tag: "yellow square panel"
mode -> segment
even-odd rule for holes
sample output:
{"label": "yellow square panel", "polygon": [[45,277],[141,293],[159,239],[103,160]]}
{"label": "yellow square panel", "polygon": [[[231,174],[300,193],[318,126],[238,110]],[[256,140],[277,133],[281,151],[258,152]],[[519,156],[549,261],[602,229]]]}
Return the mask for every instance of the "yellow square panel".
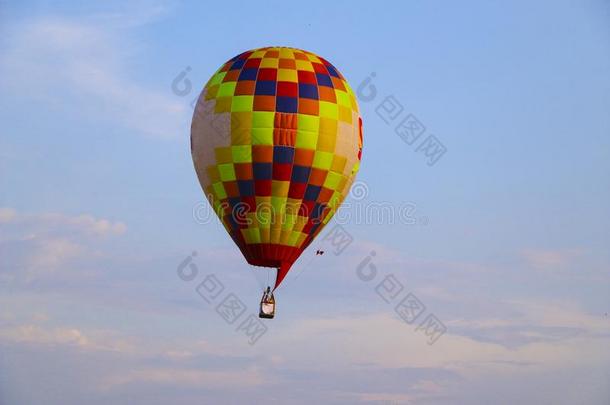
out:
{"label": "yellow square panel", "polygon": [[271,210],[269,209],[263,209],[261,210],[257,210],[256,217],[258,225],[261,228],[270,228],[272,223]]}
{"label": "yellow square panel", "polygon": [[260,111],[256,111],[252,113],[252,128],[274,128],[275,112]]}
{"label": "yellow square panel", "polygon": [[251,145],[233,145],[231,146],[232,158],[233,163],[247,163],[252,162]]}
{"label": "yellow square panel", "polygon": [[274,128],[254,128],[251,130],[252,142],[253,145],[273,145],[273,134]]}
{"label": "yellow square panel", "polygon": [[350,123],[351,125],[352,121],[352,111],[351,107],[347,107],[340,105],[339,106],[339,120],[343,122]]}
{"label": "yellow square panel", "polygon": [[282,228],[278,226],[273,225],[270,229],[270,243],[275,244],[279,244],[282,231]]}
{"label": "yellow square panel", "polygon": [[312,65],[310,61],[300,60],[296,60],[296,66],[297,70],[314,72],[314,70]]}
{"label": "yellow square panel", "polygon": [[236,180],[236,174],[234,169],[234,165],[231,163],[226,163],[222,164],[217,165],[220,175],[221,180],[224,182],[232,181]]}
{"label": "yellow square panel", "polygon": [[359,111],[358,106],[356,99],[354,95],[350,95],[350,100],[352,109],[357,112]]}
{"label": "yellow square panel", "polygon": [[253,110],[254,96],[250,95],[240,95],[238,96],[234,96],[233,98],[231,112],[248,112]]}
{"label": "yellow square panel", "polygon": [[307,237],[308,235],[304,233],[299,233],[296,241],[296,245],[294,245],[298,247],[301,246]]}
{"label": "yellow square panel", "polygon": [[313,62],[320,63],[322,63],[320,59],[315,55],[308,53],[306,55],[309,60]]}
{"label": "yellow square panel", "polygon": [[302,217],[297,217],[294,224],[292,228],[293,231],[302,231],[308,220],[308,218]]}
{"label": "yellow square panel", "polygon": [[321,133],[318,138],[316,149],[322,151],[330,152],[334,152],[337,138],[336,135],[332,135],[327,133]]}
{"label": "yellow square panel", "polygon": [[232,130],[231,133],[231,144],[234,145],[252,145],[251,130],[249,129],[241,129],[239,130]]}
{"label": "yellow square panel", "polygon": [[218,182],[213,184],[214,193],[218,201],[219,200],[226,198],[227,196],[226,192],[222,183],[223,182]]}
{"label": "yellow square panel", "polygon": [[225,82],[221,84],[217,94],[218,97],[226,97],[233,96],[235,91],[236,86],[236,82]]}
{"label": "yellow square panel", "polygon": [[230,112],[231,110],[232,101],[232,97],[219,97],[216,99],[216,103],[214,108],[214,112],[217,113]]}
{"label": "yellow square panel", "polygon": [[[331,152],[327,152],[318,150],[315,153],[313,162],[312,167],[321,169],[325,170],[329,170],[332,164],[332,159],[333,155]],[[222,170],[221,172],[221,179],[222,177]]]}
{"label": "yellow square panel", "polygon": [[297,216],[301,205],[302,200],[300,199],[287,198],[286,203],[285,212],[287,216]]}
{"label": "yellow square panel", "polygon": [[291,230],[284,230],[286,231],[282,231],[280,235],[280,244],[284,245],[288,245],[288,241],[292,232]]}
{"label": "yellow square panel", "polygon": [[292,231],[288,239],[287,244],[290,246],[297,246],[297,240],[301,232]]}
{"label": "yellow square panel", "polygon": [[349,94],[341,90],[335,89],[335,94],[337,101],[338,104],[342,106],[349,107],[351,108],[351,102]]}
{"label": "yellow square panel", "polygon": [[277,81],[294,82],[298,82],[298,75],[296,70],[290,69],[278,69],[277,74]]}
{"label": "yellow square panel", "polygon": [[274,214],[280,217],[284,215],[286,207],[287,197],[283,196],[279,196],[273,195],[271,197],[271,203],[273,210]]}
{"label": "yellow square panel", "polygon": [[206,86],[219,85],[223,80],[226,74],[226,72],[219,72],[214,75],[206,85]]}
{"label": "yellow square panel", "polygon": [[291,182],[287,181],[272,180],[272,195],[275,196],[287,196],[289,191],[290,183]]}
{"label": "yellow square panel", "polygon": [[317,143],[318,137],[318,133],[316,132],[305,131],[301,130],[297,130],[295,146],[297,148],[311,149],[315,149]]}
{"label": "yellow square panel", "polygon": [[297,216],[289,213],[288,208],[283,218],[282,227],[283,230],[292,230],[296,224],[296,220]]}
{"label": "yellow square panel", "polygon": [[279,50],[279,58],[294,59],[294,54],[292,50],[291,49],[281,48]]}
{"label": "yellow square panel", "polygon": [[212,99],[216,97],[219,89],[219,85],[217,84],[207,87],[207,88],[205,96],[205,100],[209,100]]}
{"label": "yellow square panel", "polygon": [[218,147],[214,149],[217,164],[227,163],[231,163],[232,162],[232,158],[231,147]]}
{"label": "yellow square panel", "polygon": [[319,131],[320,121],[319,117],[310,115],[302,114],[297,114],[297,129],[302,130],[308,131],[315,132]]}
{"label": "yellow square panel", "polygon": [[251,128],[251,124],[253,115],[253,112],[249,111],[242,111],[238,112],[231,112],[231,130],[244,129]]}
{"label": "yellow square panel", "polygon": [[322,117],[320,119],[319,131],[321,134],[325,134],[332,135],[336,137],[338,130],[338,121],[334,119],[330,118]]}
{"label": "yellow square panel", "polygon": [[252,244],[261,243],[261,239],[259,229],[257,228],[245,228],[240,230],[247,244]]}
{"label": "yellow square panel", "polygon": [[207,168],[207,172],[210,182],[216,182],[220,181],[220,176],[219,174],[216,166],[210,166]]}
{"label": "yellow square panel", "polygon": [[272,58],[266,57],[261,60],[260,68],[278,68],[279,64],[279,59],[275,58]]}
{"label": "yellow square panel", "polygon": [[334,119],[338,119],[338,105],[332,102],[322,101],[319,102],[320,115],[321,117],[325,117]]}
{"label": "yellow square panel", "polygon": [[267,207],[267,211],[269,210],[268,207],[272,206],[271,205],[271,197],[269,196],[256,196],[255,198],[255,202],[257,207],[257,211],[258,211],[258,207]]}
{"label": "yellow square panel", "polygon": [[342,173],[345,167],[347,160],[345,157],[337,155],[333,156],[333,161],[331,166],[331,170],[335,172]]}
{"label": "yellow square panel", "polygon": [[263,228],[259,228],[261,239],[261,243],[270,243],[270,229],[269,227],[265,227]]}

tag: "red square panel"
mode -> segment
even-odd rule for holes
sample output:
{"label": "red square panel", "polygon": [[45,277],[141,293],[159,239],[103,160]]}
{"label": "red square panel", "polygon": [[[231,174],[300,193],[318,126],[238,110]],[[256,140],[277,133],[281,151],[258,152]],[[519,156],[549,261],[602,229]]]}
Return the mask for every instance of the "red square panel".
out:
{"label": "red square panel", "polygon": [[254,95],[255,87],[255,81],[247,80],[249,81],[238,81],[236,87],[235,91],[235,95]]}
{"label": "red square panel", "polygon": [[235,163],[234,166],[236,174],[236,178],[239,180],[249,180],[253,179],[253,175],[252,164],[250,163]]}
{"label": "red square panel", "polygon": [[258,72],[257,80],[260,81],[276,81],[277,79],[277,69],[271,68],[260,68]]}
{"label": "red square panel", "polygon": [[313,220],[311,218],[305,225],[302,230],[302,233],[309,234],[311,230],[315,224]]}
{"label": "red square panel", "polygon": [[303,71],[299,70],[297,73],[298,75],[298,79],[299,83],[303,83],[316,84],[317,86],[317,81],[314,72],[307,71]]}
{"label": "red square panel", "polygon": [[239,195],[239,189],[236,181],[229,181],[223,183],[226,192],[228,197],[238,197]]}
{"label": "red square panel", "polygon": [[273,163],[273,180],[290,181],[291,177],[292,164],[288,163]]}
{"label": "red square panel", "polygon": [[261,58],[251,58],[253,59],[248,59],[245,63],[244,68],[250,68],[259,67],[259,66],[261,62]]}
{"label": "red square panel", "polygon": [[254,196],[248,196],[246,197],[242,197],[242,202],[246,209],[245,211],[248,212],[256,212],[256,201]]}
{"label": "red square panel", "polygon": [[313,68],[316,73],[322,73],[328,75],[328,71],[324,65],[319,63],[313,62],[312,63]]}
{"label": "red square panel", "polygon": [[333,76],[331,76],[331,78],[333,85],[334,88],[339,90],[346,91],[347,91],[346,88],[343,83],[343,80],[335,77]]}
{"label": "red square panel", "polygon": [[275,111],[275,104],[276,106],[275,96],[259,95],[255,95],[253,105],[253,111]]}
{"label": "red square panel", "polygon": [[316,186],[321,186],[323,185],[327,175],[328,171],[326,170],[316,168],[312,168],[309,178],[309,184]]}
{"label": "red square panel", "polygon": [[290,59],[280,58],[279,61],[278,67],[284,69],[296,69],[295,59]]}
{"label": "red square panel", "polygon": [[271,196],[272,184],[272,180],[255,180],[255,195],[258,196]]}
{"label": "red square panel", "polygon": [[298,112],[301,114],[311,115],[318,116],[319,114],[319,101],[310,99],[303,98],[299,98],[298,107]]}
{"label": "red square panel", "polygon": [[280,81],[277,85],[277,96],[296,97],[298,96],[298,84],[293,82],[286,82]]}
{"label": "red square panel", "polygon": [[314,209],[316,202],[314,201],[303,201],[299,209],[298,215],[300,216],[309,217],[314,210]]}
{"label": "red square panel", "polygon": [[321,203],[327,203],[333,195],[334,191],[330,189],[323,187],[322,188],[319,195],[318,196],[317,201]]}
{"label": "red square panel", "polygon": [[223,79],[223,82],[237,81],[238,78],[240,73],[240,70],[232,70],[227,72]]}
{"label": "red square panel", "polygon": [[319,95],[319,99],[320,101],[324,101],[336,103],[336,97],[334,89],[330,87],[324,86],[319,86],[318,89]]}
{"label": "red square panel", "polygon": [[304,197],[305,191],[307,187],[307,183],[300,183],[294,182],[290,184],[289,193],[289,198],[297,199],[301,199]]}
{"label": "red square panel", "polygon": [[301,148],[295,148],[295,152],[293,164],[297,165],[309,167],[312,165],[313,160],[315,151],[313,150]]}

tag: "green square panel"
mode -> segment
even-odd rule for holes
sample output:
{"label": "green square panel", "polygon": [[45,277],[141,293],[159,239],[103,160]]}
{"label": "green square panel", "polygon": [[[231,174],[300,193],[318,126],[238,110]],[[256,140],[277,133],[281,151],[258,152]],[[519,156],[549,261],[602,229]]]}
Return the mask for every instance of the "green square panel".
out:
{"label": "green square panel", "polygon": [[236,174],[234,169],[234,165],[231,163],[227,163],[225,164],[220,164],[217,166],[219,171],[220,177],[223,182],[236,180]]}

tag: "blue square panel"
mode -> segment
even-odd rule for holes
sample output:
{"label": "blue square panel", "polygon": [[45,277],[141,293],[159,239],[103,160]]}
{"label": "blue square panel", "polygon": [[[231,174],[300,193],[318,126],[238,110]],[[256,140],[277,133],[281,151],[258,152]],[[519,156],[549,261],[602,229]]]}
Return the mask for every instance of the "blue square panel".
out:
{"label": "blue square panel", "polygon": [[276,97],[276,112],[293,113],[297,113],[298,101],[297,97]]}

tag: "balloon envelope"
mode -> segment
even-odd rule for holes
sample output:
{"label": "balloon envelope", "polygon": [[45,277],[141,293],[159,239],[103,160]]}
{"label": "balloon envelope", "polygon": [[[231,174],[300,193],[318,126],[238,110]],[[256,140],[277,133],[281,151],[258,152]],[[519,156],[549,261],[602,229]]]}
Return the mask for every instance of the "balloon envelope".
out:
{"label": "balloon envelope", "polygon": [[191,150],[196,172],[204,193],[226,229],[248,262],[253,265],[278,268],[277,287],[294,262],[333,216],[348,192],[359,167],[362,147],[362,123],[355,95],[346,80],[332,64],[311,52],[286,47],[267,47],[244,52],[223,64],[207,83],[198,100],[191,127]]}

